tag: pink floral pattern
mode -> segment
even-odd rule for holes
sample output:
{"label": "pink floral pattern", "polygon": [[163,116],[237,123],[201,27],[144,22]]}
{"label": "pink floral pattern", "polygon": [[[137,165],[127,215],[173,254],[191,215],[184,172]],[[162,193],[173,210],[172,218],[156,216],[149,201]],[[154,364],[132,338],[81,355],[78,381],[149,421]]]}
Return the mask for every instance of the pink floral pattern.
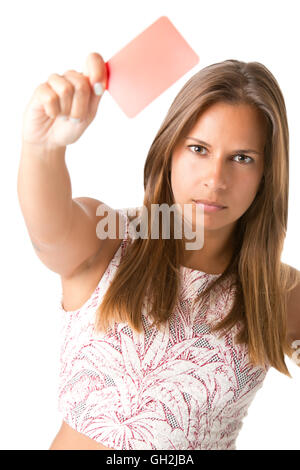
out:
{"label": "pink floral pattern", "polygon": [[198,290],[202,289],[216,276],[181,266],[182,281],[179,301],[169,321],[161,330],[149,328],[150,321],[145,308],[142,315],[144,328],[143,334],[138,335],[125,323],[116,323],[109,333],[96,334],[94,330],[95,311],[115,273],[128,243],[128,220],[126,216],[127,209],[120,209],[126,225],[126,236],[91,297],[81,308],[75,311],[64,311],[61,300],[59,305],[62,315],[62,341],[58,407],[64,419],[72,428],[106,446],[118,450],[144,449],[172,450],[235,449],[235,443],[244,418],[257,391],[261,386],[269,368],[267,363],[264,368],[250,364],[246,345],[235,345],[234,340],[238,325],[222,339],[210,332],[211,325],[227,314],[235,293],[226,281],[212,292],[208,300],[200,302],[193,307],[192,303]]}

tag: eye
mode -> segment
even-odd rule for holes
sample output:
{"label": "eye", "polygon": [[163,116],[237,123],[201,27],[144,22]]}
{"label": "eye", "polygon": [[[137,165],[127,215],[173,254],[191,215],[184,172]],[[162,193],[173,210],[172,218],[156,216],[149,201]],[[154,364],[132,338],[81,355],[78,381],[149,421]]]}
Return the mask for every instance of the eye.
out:
{"label": "eye", "polygon": [[[249,163],[251,163],[255,160],[253,158],[243,154],[238,154],[234,156],[237,157],[241,157],[246,158],[250,160]],[[240,162],[238,163],[245,164],[245,162],[244,162]]]}
{"label": "eye", "polygon": [[[238,157],[242,157],[244,159],[248,159],[248,161],[247,162],[243,161],[237,162],[243,165],[244,164],[249,164],[253,162],[254,160],[253,158],[243,154],[238,154],[233,157],[233,158]],[[200,145],[190,145],[189,148],[195,148],[207,150],[206,148]],[[201,152],[197,152],[191,151],[194,153],[199,153]]]}
{"label": "eye", "polygon": [[[191,148],[193,147],[194,148],[201,148],[206,150],[205,147],[204,147],[200,145],[191,145],[187,147]],[[195,153],[199,153],[200,152],[195,152]],[[194,153],[194,151],[192,152]]]}

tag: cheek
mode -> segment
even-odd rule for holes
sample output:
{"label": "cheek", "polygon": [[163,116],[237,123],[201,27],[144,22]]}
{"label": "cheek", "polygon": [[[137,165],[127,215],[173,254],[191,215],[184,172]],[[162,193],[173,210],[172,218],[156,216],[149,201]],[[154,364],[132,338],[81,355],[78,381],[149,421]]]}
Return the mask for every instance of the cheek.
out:
{"label": "cheek", "polygon": [[245,176],[243,179],[239,179],[234,185],[233,196],[234,207],[240,210],[246,210],[252,203],[256,195],[259,185],[256,178],[253,178]]}
{"label": "cheek", "polygon": [[187,189],[188,175],[187,169],[184,164],[182,160],[179,159],[174,161],[172,166],[171,173],[171,184],[174,196],[176,197],[176,195],[179,197],[185,193],[183,192]]}
{"label": "cheek", "polygon": [[180,198],[180,197],[182,193],[182,183],[179,173],[178,175],[175,169],[175,171],[173,170],[171,174],[171,185],[173,193],[175,200],[181,199]]}

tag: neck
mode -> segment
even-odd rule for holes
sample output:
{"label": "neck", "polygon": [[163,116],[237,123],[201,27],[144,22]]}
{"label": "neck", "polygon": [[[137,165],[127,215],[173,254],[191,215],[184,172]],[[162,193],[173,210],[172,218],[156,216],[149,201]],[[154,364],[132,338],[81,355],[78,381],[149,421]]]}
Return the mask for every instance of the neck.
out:
{"label": "neck", "polygon": [[199,250],[184,250],[184,266],[185,266],[205,272],[213,274],[219,274],[225,271],[231,260],[234,253],[235,246],[234,243],[234,238],[231,229],[231,231],[220,233],[220,231],[204,231],[204,242],[203,247]]}

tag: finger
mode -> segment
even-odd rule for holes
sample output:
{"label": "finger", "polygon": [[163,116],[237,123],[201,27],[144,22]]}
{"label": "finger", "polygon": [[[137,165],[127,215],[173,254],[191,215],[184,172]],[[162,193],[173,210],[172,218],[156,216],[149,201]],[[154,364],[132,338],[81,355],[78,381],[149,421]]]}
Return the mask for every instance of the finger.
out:
{"label": "finger", "polygon": [[53,119],[60,113],[60,102],[59,97],[57,94],[47,82],[45,82],[38,86],[34,93],[33,98],[34,102],[42,109],[43,109],[47,116]]}
{"label": "finger", "polygon": [[83,121],[86,117],[88,113],[89,104],[91,92],[89,81],[84,75],[78,72],[72,70],[65,72],[64,77],[73,85],[74,89],[73,99],[72,101],[71,110],[69,114],[71,118],[76,119]]}
{"label": "finger", "polygon": [[59,97],[60,110],[60,114],[64,116],[69,116],[71,112],[73,98],[75,91],[74,85],[68,80],[63,76],[57,74],[53,74],[48,77],[48,82],[51,87]]}
{"label": "finger", "polygon": [[[87,58],[85,63],[84,70],[84,74],[89,77],[90,83],[93,89],[95,94],[101,95],[107,87],[107,72],[105,63],[101,55],[97,53],[90,53]],[[100,84],[102,86],[102,90],[101,88]]]}

